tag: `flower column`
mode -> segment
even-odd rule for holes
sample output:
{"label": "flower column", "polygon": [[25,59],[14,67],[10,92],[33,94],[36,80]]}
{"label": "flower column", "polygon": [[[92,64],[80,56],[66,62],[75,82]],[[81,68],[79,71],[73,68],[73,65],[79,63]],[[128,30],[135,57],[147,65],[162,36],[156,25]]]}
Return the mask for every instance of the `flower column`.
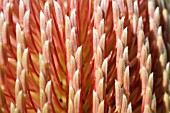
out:
{"label": "flower column", "polygon": [[93,91],[93,113],[104,113],[105,109],[106,94],[107,80],[107,72],[108,58],[105,58],[104,60],[104,55],[106,50],[105,49],[105,41],[104,26],[104,22],[102,9],[99,5],[98,1],[96,0],[94,5],[97,7],[94,7],[94,19],[93,36],[93,50],[94,68],[94,72],[93,79],[92,81],[94,82],[93,85],[94,86]]}
{"label": "flower column", "polygon": [[[81,89],[80,85],[81,77],[82,59],[82,46],[78,47],[77,46],[77,38],[79,38],[77,34],[77,25],[76,20],[77,16],[76,13],[76,9],[72,9],[71,11],[70,18],[67,16],[65,16],[65,27],[66,45],[66,51],[67,59],[66,57],[67,63],[67,78],[69,94],[68,99],[68,112],[71,113],[81,113],[82,109],[81,94]],[[73,4],[71,5],[76,5],[74,4]]]}

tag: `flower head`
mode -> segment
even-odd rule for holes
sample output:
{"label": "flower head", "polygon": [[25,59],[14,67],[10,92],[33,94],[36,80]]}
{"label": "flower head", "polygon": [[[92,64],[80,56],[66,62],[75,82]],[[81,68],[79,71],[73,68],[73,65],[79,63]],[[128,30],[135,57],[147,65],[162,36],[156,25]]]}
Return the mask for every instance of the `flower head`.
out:
{"label": "flower head", "polygon": [[1,0],[0,3],[0,113],[36,113],[67,113],[111,113],[115,112],[120,113],[151,113],[162,112],[169,113],[170,109],[170,34],[170,2],[167,0],[56,0]]}

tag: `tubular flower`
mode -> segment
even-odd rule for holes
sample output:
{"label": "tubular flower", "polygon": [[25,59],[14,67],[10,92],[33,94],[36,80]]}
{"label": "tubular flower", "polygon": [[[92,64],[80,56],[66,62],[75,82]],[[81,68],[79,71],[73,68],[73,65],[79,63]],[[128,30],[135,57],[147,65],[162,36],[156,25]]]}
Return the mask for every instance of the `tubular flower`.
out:
{"label": "tubular flower", "polygon": [[0,113],[114,113],[112,112],[121,113],[170,113],[170,20],[170,4],[169,0],[0,0]]}

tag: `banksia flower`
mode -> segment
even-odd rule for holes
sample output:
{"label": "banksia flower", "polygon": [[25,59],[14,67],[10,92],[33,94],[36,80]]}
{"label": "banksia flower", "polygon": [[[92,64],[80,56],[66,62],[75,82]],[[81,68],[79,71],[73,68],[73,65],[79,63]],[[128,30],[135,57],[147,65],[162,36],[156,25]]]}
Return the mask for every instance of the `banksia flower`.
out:
{"label": "banksia flower", "polygon": [[0,0],[0,113],[78,113],[140,113],[170,113],[170,31],[170,2],[167,0]]}

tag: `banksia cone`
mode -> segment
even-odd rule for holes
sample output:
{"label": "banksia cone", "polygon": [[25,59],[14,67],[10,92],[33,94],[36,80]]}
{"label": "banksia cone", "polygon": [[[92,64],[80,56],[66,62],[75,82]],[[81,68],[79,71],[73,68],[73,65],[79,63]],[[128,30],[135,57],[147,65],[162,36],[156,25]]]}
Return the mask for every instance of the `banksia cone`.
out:
{"label": "banksia cone", "polygon": [[0,0],[0,113],[78,113],[140,113],[170,113],[170,61],[170,2],[167,0]]}

